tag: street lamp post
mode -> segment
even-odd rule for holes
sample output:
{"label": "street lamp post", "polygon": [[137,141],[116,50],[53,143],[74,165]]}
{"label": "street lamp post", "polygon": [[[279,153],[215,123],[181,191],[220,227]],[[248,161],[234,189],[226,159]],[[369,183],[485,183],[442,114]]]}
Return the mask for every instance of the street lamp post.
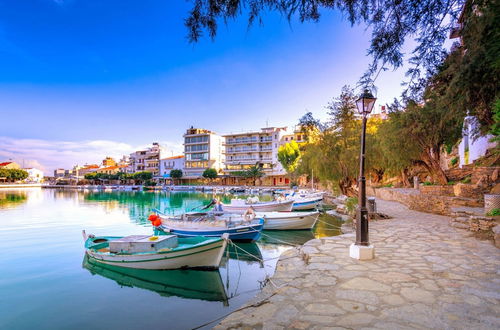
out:
{"label": "street lamp post", "polygon": [[374,247],[369,243],[368,224],[368,211],[366,207],[366,181],[364,172],[365,168],[365,147],[366,127],[367,117],[373,109],[376,99],[368,89],[365,89],[356,102],[356,104],[358,111],[362,116],[361,148],[360,149],[360,171],[358,183],[359,195],[359,206],[357,211],[356,226],[356,242],[350,246],[350,257],[360,260],[366,260],[373,259],[374,255]]}

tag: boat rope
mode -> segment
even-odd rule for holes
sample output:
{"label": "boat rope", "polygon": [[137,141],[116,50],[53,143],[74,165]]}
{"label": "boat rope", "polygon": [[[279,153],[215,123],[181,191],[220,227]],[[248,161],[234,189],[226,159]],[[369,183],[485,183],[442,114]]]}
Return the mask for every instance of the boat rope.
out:
{"label": "boat rope", "polygon": [[322,220],[318,219],[317,222],[319,222],[323,223],[328,226],[334,228],[338,229],[342,229],[341,226],[338,226]]}

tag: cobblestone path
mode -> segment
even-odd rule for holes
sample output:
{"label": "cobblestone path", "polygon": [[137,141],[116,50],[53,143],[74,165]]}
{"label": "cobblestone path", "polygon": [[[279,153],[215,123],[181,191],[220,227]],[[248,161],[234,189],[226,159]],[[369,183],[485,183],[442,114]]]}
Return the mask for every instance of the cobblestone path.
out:
{"label": "cobblestone path", "polygon": [[369,261],[359,261],[349,258],[348,247],[354,240],[354,234],[310,240],[300,249],[293,249],[283,253],[271,283],[252,301],[245,308],[230,315],[219,324],[216,328],[281,329],[475,329],[500,329],[500,252],[490,241],[481,241],[460,230],[450,227],[448,217],[411,211],[400,203],[377,200],[378,210],[394,218],[370,223],[370,240],[375,246],[376,259]]}

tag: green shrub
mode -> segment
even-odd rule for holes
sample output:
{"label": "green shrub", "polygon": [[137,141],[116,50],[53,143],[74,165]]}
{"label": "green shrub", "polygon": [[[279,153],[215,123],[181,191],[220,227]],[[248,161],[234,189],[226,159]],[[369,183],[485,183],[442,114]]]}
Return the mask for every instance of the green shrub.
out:
{"label": "green shrub", "polygon": [[451,159],[451,166],[455,166],[458,162],[459,158],[458,160],[458,157],[453,157],[455,158]]}
{"label": "green shrub", "polygon": [[424,186],[430,186],[435,184],[429,181],[426,181],[424,182],[423,183]]}
{"label": "green shrub", "polygon": [[392,183],[384,185],[381,187],[386,187],[390,188],[394,186],[393,185]]}
{"label": "green shrub", "polygon": [[357,206],[359,202],[357,197],[348,197],[345,204],[347,210],[349,213],[353,213]]}
{"label": "green shrub", "polygon": [[451,181],[447,182],[447,185],[454,185],[457,183],[454,181]]}
{"label": "green shrub", "polygon": [[469,176],[465,177],[465,178],[461,180],[461,183],[466,184],[470,184],[471,182],[471,176]]}
{"label": "green shrub", "polygon": [[487,216],[500,216],[500,208],[496,208],[492,209],[489,213],[488,211]]}
{"label": "green shrub", "polygon": [[451,154],[453,149],[453,145],[446,145],[446,152],[447,154]]}

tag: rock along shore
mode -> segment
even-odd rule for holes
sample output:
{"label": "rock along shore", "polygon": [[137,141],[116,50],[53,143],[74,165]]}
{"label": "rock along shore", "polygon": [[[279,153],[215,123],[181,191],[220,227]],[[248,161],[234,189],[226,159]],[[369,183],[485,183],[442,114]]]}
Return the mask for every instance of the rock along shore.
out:
{"label": "rock along shore", "polygon": [[370,223],[370,240],[375,246],[376,258],[370,261],[357,261],[349,257],[348,248],[355,239],[353,233],[311,240],[298,249],[287,250],[281,257],[274,276],[266,287],[248,304],[230,315],[217,325],[217,329],[239,328],[252,329],[424,329],[432,328],[449,329],[500,329],[500,251],[489,241],[479,241],[468,232],[450,227],[448,217],[412,211],[397,202],[377,200],[378,210],[394,218]]}

